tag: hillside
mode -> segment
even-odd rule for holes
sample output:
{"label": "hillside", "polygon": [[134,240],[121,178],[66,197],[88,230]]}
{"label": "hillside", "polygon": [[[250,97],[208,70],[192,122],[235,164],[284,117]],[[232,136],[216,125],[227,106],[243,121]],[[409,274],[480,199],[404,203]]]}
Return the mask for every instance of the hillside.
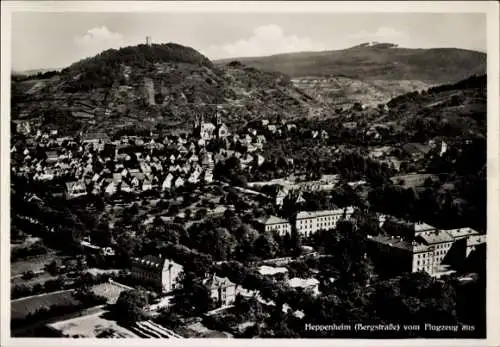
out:
{"label": "hillside", "polygon": [[[266,71],[277,71],[291,76],[296,86],[322,101],[335,106],[347,106],[357,102],[368,105],[374,105],[387,102],[399,94],[422,90],[439,84],[452,83],[468,77],[473,74],[486,74],[486,54],[478,52],[452,48],[418,49],[400,48],[393,44],[377,43],[366,43],[347,49],[334,51],[293,53],[253,58],[237,58],[244,64]],[[225,64],[228,60],[218,60],[215,64]]]}
{"label": "hillside", "polygon": [[456,83],[443,85],[431,88],[421,93],[413,92],[396,97],[387,104],[390,110],[386,121],[394,121],[404,126],[406,131],[413,133],[418,137],[426,138],[432,135],[453,137],[458,138],[477,137],[485,139],[487,130],[487,79],[486,75],[471,77]]}
{"label": "hillside", "polygon": [[432,86],[424,82],[416,80],[361,80],[343,77],[337,77],[307,76],[309,77],[296,78],[292,79],[294,85],[321,102],[337,107],[349,107],[355,103],[359,103],[370,106],[376,106],[379,104],[384,104],[399,95],[414,91],[424,90]]}
{"label": "hillside", "polygon": [[318,103],[293,85],[289,78],[279,73],[261,71],[238,63],[215,67],[208,58],[191,48],[169,43],[160,45],[127,47],[119,50],[108,50],[94,57],[82,60],[53,75],[18,80],[12,79],[12,120],[27,119],[35,120],[39,125],[74,132],[91,128],[100,128],[112,133],[126,127],[138,130],[185,128],[190,126],[196,112],[214,113],[217,105],[228,124],[240,124],[256,118],[297,117],[307,113],[310,108],[320,107]]}
{"label": "hillside", "polygon": [[[417,92],[407,93],[394,98],[387,104],[387,108],[352,109],[341,112],[328,119],[318,122],[316,126],[323,129],[331,129],[332,134],[345,132],[349,134],[347,138],[343,137],[342,141],[367,141],[382,144],[393,144],[409,142],[425,142],[435,137],[442,137],[450,139],[486,138],[487,120],[486,108],[487,104],[487,79],[485,75],[471,77],[453,84],[448,84],[430,88],[419,93]],[[368,133],[378,132],[381,136],[378,140],[372,140]],[[349,130],[345,126],[349,124],[356,124]]]}

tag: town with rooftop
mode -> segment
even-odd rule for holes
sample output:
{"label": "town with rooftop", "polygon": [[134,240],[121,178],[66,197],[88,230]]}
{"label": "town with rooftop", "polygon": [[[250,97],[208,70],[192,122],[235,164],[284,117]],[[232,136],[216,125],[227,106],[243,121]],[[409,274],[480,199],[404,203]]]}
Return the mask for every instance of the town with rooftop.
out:
{"label": "town with rooftop", "polygon": [[[483,338],[486,333],[486,54],[473,51],[399,48],[391,44],[367,43],[341,51],[315,52],[226,61],[212,61],[188,46],[152,43],[149,35],[145,44],[109,50],[60,70],[12,76],[10,156],[10,323],[11,337],[183,339],[195,338]],[[291,63],[297,70],[285,71]]]}
{"label": "town with rooftop", "polygon": [[[94,334],[87,326],[102,326],[97,336],[162,338],[256,336],[271,330],[265,319],[277,314],[288,324],[298,325],[316,316],[325,294],[330,296],[337,281],[365,292],[356,295],[374,295],[382,281],[414,281],[443,292],[451,279],[460,283],[476,281],[486,243],[486,235],[466,225],[448,229],[439,228],[419,220],[411,221],[368,209],[362,200],[367,180],[346,181],[340,174],[327,174],[311,177],[289,159],[283,161],[286,177],[250,182],[246,178],[256,176],[262,166],[266,173],[265,148],[275,141],[273,137],[296,136],[297,124],[272,124],[263,119],[257,130],[249,127],[233,134],[217,114],[210,120],[201,116],[194,121],[192,131],[176,136],[126,136],[111,138],[104,133],[87,133],[77,137],[61,136],[55,131],[30,130],[29,123],[20,123],[19,130],[25,134],[27,142],[12,146],[12,179],[17,195],[22,196],[27,207],[26,216],[14,221],[16,228],[12,230],[13,253],[12,316],[13,327],[19,331],[41,331],[48,336]],[[72,236],[71,225],[85,220],[66,220],[62,207],[75,209],[75,218],[84,218],[79,209],[89,209],[99,216],[93,227]],[[67,298],[56,299],[49,309],[26,314],[41,295],[53,293]],[[446,154],[446,142],[430,147],[436,157]],[[405,176],[408,180],[425,178],[427,184],[432,184],[431,175],[413,173]],[[328,134],[311,132],[310,137],[319,144],[326,141]],[[112,318],[110,323],[94,319],[103,312]],[[295,337],[295,329],[280,327]],[[45,218],[57,218],[57,223],[50,224]],[[68,298],[76,290],[81,298]],[[50,200],[51,207],[45,207],[45,199]]]}

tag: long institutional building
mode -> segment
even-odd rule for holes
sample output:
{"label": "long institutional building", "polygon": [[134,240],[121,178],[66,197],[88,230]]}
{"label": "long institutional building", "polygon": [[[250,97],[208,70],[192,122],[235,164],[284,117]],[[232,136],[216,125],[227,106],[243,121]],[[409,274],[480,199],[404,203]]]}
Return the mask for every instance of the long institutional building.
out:
{"label": "long institutional building", "polygon": [[416,223],[414,226],[414,236],[413,240],[406,240],[401,237],[383,235],[369,236],[370,244],[371,248],[370,252],[377,263],[387,269],[391,269],[394,272],[415,272],[424,271],[435,277],[452,272],[451,269],[462,266],[467,258],[475,251],[486,245],[486,235],[480,234],[476,231],[468,227],[448,230],[440,230],[424,223]]}
{"label": "long institutional building", "polygon": [[307,237],[315,233],[320,230],[327,230],[335,228],[338,222],[342,220],[349,220],[354,212],[354,207],[347,207],[342,209],[311,211],[302,211],[298,213],[291,224],[290,221],[274,216],[269,217],[265,219],[258,220],[258,224],[261,231],[275,231],[282,235],[290,233],[292,230],[293,225],[299,234]]}

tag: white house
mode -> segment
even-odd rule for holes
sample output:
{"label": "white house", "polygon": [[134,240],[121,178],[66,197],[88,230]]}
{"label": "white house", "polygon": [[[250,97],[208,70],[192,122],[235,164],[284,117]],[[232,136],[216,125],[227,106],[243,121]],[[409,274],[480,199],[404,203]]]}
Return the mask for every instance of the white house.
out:
{"label": "white house", "polygon": [[86,195],[87,194],[87,190],[85,185],[84,182],[80,181],[68,182],[66,184],[66,197],[67,199],[71,199]]}
{"label": "white house", "polygon": [[120,188],[120,190],[126,192],[130,192],[132,191],[132,187],[127,183],[126,182],[122,182]]}
{"label": "white house", "polygon": [[204,176],[204,180],[206,183],[210,183],[213,182],[213,175],[212,170],[206,170]]}
{"label": "white house", "polygon": [[183,186],[184,186],[184,182],[183,178],[179,176],[176,180],[175,179],[174,186],[177,188]]}
{"label": "white house", "polygon": [[170,172],[166,177],[162,184],[162,190],[172,189],[172,182],[174,177]]}
{"label": "white house", "polygon": [[116,193],[117,189],[117,184],[115,182],[111,182],[106,186],[105,191],[105,193],[108,195],[114,195]]}

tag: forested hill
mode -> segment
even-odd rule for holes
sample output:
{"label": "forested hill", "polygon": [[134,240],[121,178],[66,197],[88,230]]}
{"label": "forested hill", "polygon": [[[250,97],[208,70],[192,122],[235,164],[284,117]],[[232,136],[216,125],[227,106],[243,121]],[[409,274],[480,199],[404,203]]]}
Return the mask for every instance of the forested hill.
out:
{"label": "forested hill", "polygon": [[471,77],[453,84],[448,84],[434,87],[420,93],[415,92],[402,95],[391,100],[388,104],[390,111],[387,120],[397,120],[402,123],[406,124],[406,129],[412,132],[419,129],[423,133],[416,138],[426,138],[433,134],[437,136],[468,137],[486,137],[487,125],[487,79],[486,75]]}
{"label": "forested hill", "polygon": [[41,126],[53,127],[72,132],[94,127],[106,131],[114,132],[125,127],[140,131],[189,127],[196,111],[214,114],[217,105],[220,109],[223,118],[228,124],[242,123],[248,120],[266,118],[272,119],[278,117],[291,118],[308,113],[311,107],[318,107],[318,103],[293,85],[288,77],[280,73],[262,71],[240,64],[228,64],[216,67],[210,60],[192,48],[170,43],[147,46],[143,45],[107,50],[93,57],[82,60],[58,72],[45,73],[31,78],[12,78],[12,119],[35,119]]}
{"label": "forested hill", "polygon": [[118,50],[112,49],[107,50],[93,57],[81,60],[62,70],[63,77],[70,77],[81,73],[78,79],[89,83],[79,84],[79,88],[111,87],[116,82],[121,83],[126,82],[126,77],[120,70],[120,66],[128,66],[132,69],[147,69],[152,64],[160,64],[164,63],[183,64],[181,63],[202,67],[212,68],[212,64],[210,60],[192,48],[173,43],[165,44],[154,44],[150,46],[142,44],[137,46],[129,46]]}

